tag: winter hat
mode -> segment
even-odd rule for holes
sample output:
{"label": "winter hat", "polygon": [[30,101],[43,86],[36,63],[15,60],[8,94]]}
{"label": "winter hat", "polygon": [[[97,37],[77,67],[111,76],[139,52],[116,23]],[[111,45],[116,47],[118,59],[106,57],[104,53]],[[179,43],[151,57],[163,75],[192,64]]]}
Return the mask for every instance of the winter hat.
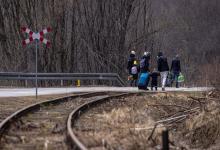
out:
{"label": "winter hat", "polygon": [[150,56],[151,53],[149,52],[144,52],[144,56]]}
{"label": "winter hat", "polygon": [[162,52],[158,52],[158,55],[159,57],[164,55],[163,54]]}
{"label": "winter hat", "polygon": [[132,52],[130,53],[135,55],[135,51],[130,51]]}

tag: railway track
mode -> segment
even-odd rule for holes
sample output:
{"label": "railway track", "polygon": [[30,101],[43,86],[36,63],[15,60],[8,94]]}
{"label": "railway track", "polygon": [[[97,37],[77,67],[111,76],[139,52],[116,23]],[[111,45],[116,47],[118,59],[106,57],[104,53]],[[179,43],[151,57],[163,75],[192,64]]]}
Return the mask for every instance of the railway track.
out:
{"label": "railway track", "polygon": [[[75,123],[82,113],[87,111],[88,110],[101,103],[103,103],[109,100],[110,99],[116,99],[121,97],[124,96],[128,95],[128,93],[123,93],[125,94],[120,94],[109,97],[101,98],[96,99],[89,102],[83,104],[78,107],[71,112],[68,117],[67,123],[68,139],[69,143],[71,143],[71,148],[76,149],[84,150],[88,150],[88,148],[78,139],[77,134],[75,134],[72,127],[74,123]],[[98,147],[90,147],[90,149],[103,149],[103,147],[102,147],[96,146]]]}
{"label": "railway track", "polygon": [[[46,101],[31,105],[20,110],[14,113],[1,122],[0,127],[0,149],[64,149],[73,149],[69,145],[80,148],[79,144],[80,142],[75,135],[75,139],[72,130],[71,125],[78,116],[82,112],[88,108],[112,98],[118,98],[127,94],[112,93],[100,92],[95,92],[91,93],[82,94],[60,98],[55,99]],[[66,138],[66,135],[69,135],[69,138]]]}
{"label": "railway track", "polygon": [[8,116],[15,112],[16,111],[25,107],[32,104],[41,102],[52,99],[59,98],[66,96],[70,96],[73,94],[65,94],[61,95],[63,94],[59,95],[51,95],[39,96],[38,100],[32,97],[14,97],[0,98],[0,123]]}
{"label": "railway track", "polygon": [[36,103],[40,101],[39,99],[37,100],[33,99],[35,100],[30,99],[32,100],[27,99],[29,100],[16,99],[12,98],[4,98],[6,99],[1,98],[0,103],[0,122],[1,122],[8,116],[17,110],[18,110],[24,107],[33,103]]}

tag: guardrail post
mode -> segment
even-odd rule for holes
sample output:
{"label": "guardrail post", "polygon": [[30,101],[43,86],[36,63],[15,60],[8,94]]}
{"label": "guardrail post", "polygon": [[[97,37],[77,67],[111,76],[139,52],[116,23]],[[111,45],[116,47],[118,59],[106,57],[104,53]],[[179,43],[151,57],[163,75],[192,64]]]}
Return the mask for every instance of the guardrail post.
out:
{"label": "guardrail post", "polygon": [[76,86],[79,87],[80,87],[80,80],[77,80],[76,82]]}
{"label": "guardrail post", "polygon": [[29,86],[28,85],[28,83],[26,79],[25,81],[25,87]]}
{"label": "guardrail post", "polygon": [[169,134],[167,129],[163,131],[162,134],[162,150],[169,150]]}

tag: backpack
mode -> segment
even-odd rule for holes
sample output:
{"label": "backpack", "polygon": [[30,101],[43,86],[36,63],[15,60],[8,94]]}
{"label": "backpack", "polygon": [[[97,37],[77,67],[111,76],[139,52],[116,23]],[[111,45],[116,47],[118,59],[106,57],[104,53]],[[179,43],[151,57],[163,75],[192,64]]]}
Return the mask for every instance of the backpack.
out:
{"label": "backpack", "polygon": [[140,69],[143,69],[145,66],[145,58],[142,58],[140,62]]}
{"label": "backpack", "polygon": [[137,66],[133,66],[131,69],[131,74],[134,75],[138,73]]}

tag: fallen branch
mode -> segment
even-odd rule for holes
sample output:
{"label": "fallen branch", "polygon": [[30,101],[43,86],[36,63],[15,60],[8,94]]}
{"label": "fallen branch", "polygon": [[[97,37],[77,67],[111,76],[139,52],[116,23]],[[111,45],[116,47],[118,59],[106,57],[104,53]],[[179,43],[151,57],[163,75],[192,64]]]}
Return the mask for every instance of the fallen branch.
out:
{"label": "fallen branch", "polygon": [[200,103],[207,103],[204,101],[200,101],[202,100],[206,100],[208,98],[204,97],[194,97],[190,96],[187,98],[189,98],[196,101]]}
{"label": "fallen branch", "polygon": [[181,118],[187,117],[189,115],[185,114],[187,115],[176,116],[178,117],[172,117],[162,120],[160,120],[156,122],[157,124],[162,123],[169,121],[170,121]]}
{"label": "fallen branch", "polygon": [[220,101],[220,99],[218,98],[213,98],[209,97],[206,99],[214,101]]}
{"label": "fallen branch", "polygon": [[153,126],[146,127],[142,128],[129,128],[136,131],[149,130],[151,130],[155,128],[155,126],[156,125],[156,127],[157,128],[168,127],[171,125],[157,124],[155,122],[155,125]]}
{"label": "fallen branch", "polygon": [[155,124],[153,129],[149,137],[148,136],[148,140],[152,139],[152,137],[154,133],[157,126],[157,124]]}
{"label": "fallen branch", "polygon": [[190,96],[189,98],[190,98],[194,101],[199,102],[200,108],[201,110],[205,110],[204,104],[206,104],[206,102],[204,101],[200,101],[203,100],[207,100],[207,98],[203,97],[198,98],[197,96],[197,98],[195,97]]}
{"label": "fallen branch", "polygon": [[182,117],[184,118],[180,118],[176,120],[174,120],[171,122],[168,123],[170,124],[176,123],[182,121],[186,119],[186,117]]}
{"label": "fallen branch", "polygon": [[200,109],[200,107],[197,107],[183,111],[179,111],[174,114],[168,117],[174,117],[178,115],[185,114],[183,113],[188,113],[189,112],[190,113],[196,111],[198,109]]}
{"label": "fallen branch", "polygon": [[186,107],[181,105],[169,104],[148,104],[148,106],[170,106],[183,108],[183,109],[187,110],[190,109]]}

